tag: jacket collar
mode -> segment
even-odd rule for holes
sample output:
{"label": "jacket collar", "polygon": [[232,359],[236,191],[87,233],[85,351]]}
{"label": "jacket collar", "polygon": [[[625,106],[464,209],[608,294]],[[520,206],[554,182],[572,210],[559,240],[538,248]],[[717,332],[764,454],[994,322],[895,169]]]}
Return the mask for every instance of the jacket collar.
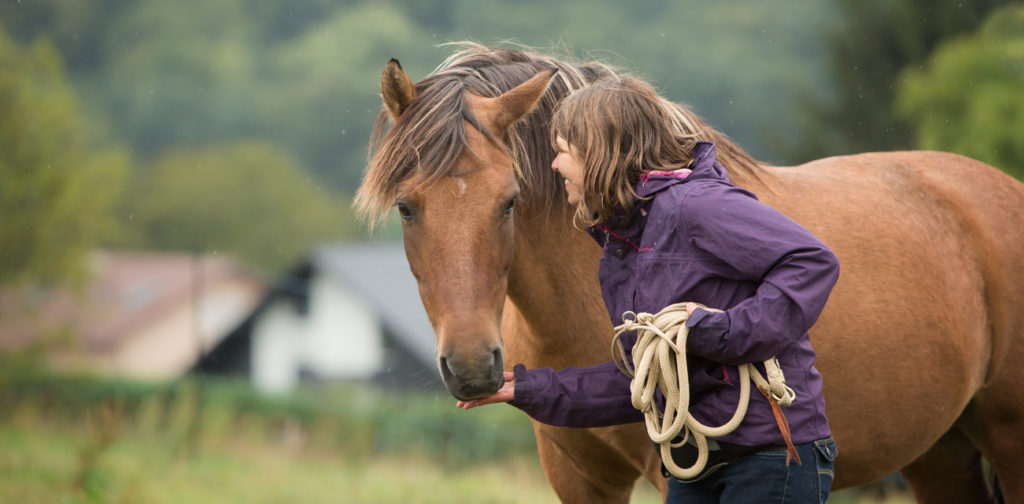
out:
{"label": "jacket collar", "polygon": [[[655,171],[645,172],[635,186],[638,196],[645,198],[674,185],[687,181],[702,179],[729,181],[725,168],[717,162],[714,142],[700,141],[695,146],[693,152],[693,160],[687,168],[669,172]],[[612,216],[607,224],[585,228],[598,243],[604,244],[612,237],[628,243],[637,238],[642,231],[646,215],[642,211],[643,204],[638,200],[637,205],[638,214],[627,230],[621,224],[625,217],[621,207],[616,207]],[[611,230],[621,233],[611,237]]]}
{"label": "jacket collar", "polygon": [[704,179],[730,180],[723,166],[717,162],[715,144],[708,141],[699,141],[693,149],[693,160],[688,168],[672,171],[653,171],[645,172],[634,187],[639,197],[646,197],[685,180]]}

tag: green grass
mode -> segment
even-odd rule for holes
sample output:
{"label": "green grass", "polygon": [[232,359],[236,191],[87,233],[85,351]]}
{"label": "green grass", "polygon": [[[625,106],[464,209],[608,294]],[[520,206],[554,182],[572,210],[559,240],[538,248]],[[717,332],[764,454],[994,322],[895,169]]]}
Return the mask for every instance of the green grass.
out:
{"label": "green grass", "polygon": [[[71,423],[48,421],[30,407],[23,407],[0,426],[0,503],[85,503],[343,503],[558,503],[547,483],[535,455],[513,454],[507,457],[476,464],[450,464],[416,453],[403,454],[395,452],[370,456],[353,456],[340,450],[312,445],[313,434],[295,441],[282,433],[275,439],[262,437],[244,426],[221,438],[205,437],[195,449],[189,452],[176,437],[134,428],[117,431],[112,442],[100,451],[88,468],[83,456],[95,447],[103,427],[97,419]],[[648,485],[640,483],[632,502],[660,503],[660,496]],[[850,491],[837,493],[830,502],[847,504],[876,501]],[[902,503],[913,502],[905,496],[895,496],[877,502]]]}
{"label": "green grass", "polygon": [[[33,372],[12,373],[0,363],[0,503],[386,503],[482,502],[503,503],[557,503],[539,464],[531,426],[524,414],[510,407],[489,407],[466,412],[454,407],[454,400],[439,393],[415,393],[356,386],[310,387],[288,397],[263,397],[240,382],[219,380],[187,381],[175,384],[151,384]],[[660,502],[658,494],[646,484],[635,502]]]}
{"label": "green grass", "polygon": [[[194,453],[186,454],[170,438],[135,432],[122,434],[98,456],[82,481],[82,453],[88,450],[95,434],[85,429],[21,420],[0,425],[0,502],[23,503],[182,503],[283,503],[300,502],[313,503],[466,502],[555,502],[538,465],[522,456],[456,471],[447,471],[434,461],[418,456],[385,455],[362,460],[311,448],[297,449],[280,442],[256,442],[234,439],[205,444]],[[514,482],[515,492],[509,492],[509,483]]]}
{"label": "green grass", "polygon": [[[54,374],[7,365],[0,358],[0,503],[104,504],[109,503],[460,503],[557,503],[540,467],[529,420],[514,408],[498,406],[462,411],[455,408],[453,399],[438,393],[416,393],[375,389],[364,386],[310,387],[287,397],[269,398],[256,394],[244,383],[219,380],[187,381],[175,384],[149,384]],[[868,502],[911,503],[905,494],[895,493],[876,501],[868,491],[838,491],[830,502],[844,504]],[[632,502],[648,504],[661,501],[651,485],[640,482]]]}
{"label": "green grass", "polygon": [[[464,502],[499,503],[557,503],[536,458],[519,454],[481,464],[454,467],[419,454],[384,454],[368,457],[350,456],[343,452],[306,445],[282,435],[278,440],[254,440],[244,429],[221,439],[205,439],[195,451],[187,452],[174,437],[134,430],[116,432],[115,439],[98,454],[88,468],[84,468],[83,455],[93,449],[102,428],[94,421],[75,424],[57,423],[41,418],[38,411],[23,407],[0,427],[0,502],[21,503],[268,503],[441,503]],[[656,492],[646,488],[635,502],[660,502]]]}

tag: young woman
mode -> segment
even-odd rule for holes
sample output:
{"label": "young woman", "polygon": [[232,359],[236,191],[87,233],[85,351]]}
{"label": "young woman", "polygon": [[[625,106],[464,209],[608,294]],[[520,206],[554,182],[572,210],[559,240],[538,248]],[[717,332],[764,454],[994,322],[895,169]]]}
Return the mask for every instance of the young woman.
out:
{"label": "young woman", "polygon": [[[839,274],[836,256],[816,236],[777,211],[759,202],[756,196],[731,184],[725,167],[716,160],[714,143],[701,141],[674,108],[642,80],[626,77],[601,81],[564,99],[552,121],[552,141],[558,153],[551,167],[563,177],[569,203],[577,208],[576,218],[604,248],[599,273],[602,293],[614,326],[621,324],[624,311],[656,313],[672,303],[693,302],[725,310],[716,313],[688,303],[690,333],[687,342],[691,414],[705,425],[722,425],[732,416],[739,398],[736,365],[761,362],[776,356],[797,400],[784,410],[801,464],[788,462],[784,438],[767,399],[754,392],[745,419],[735,431],[716,440],[706,471],[686,483],[671,477],[667,502],[825,502],[830,491],[836,450],[826,417],[822,385],[808,331],[817,319]],[[558,426],[593,427],[641,421],[643,415],[630,404],[629,378],[612,361],[587,368],[527,369],[519,365],[506,375],[507,384],[492,397],[458,404],[464,408],[507,401],[541,422]],[[672,451],[676,463],[688,467],[696,457],[694,447],[685,445]],[[626,341],[628,352],[635,339]]]}

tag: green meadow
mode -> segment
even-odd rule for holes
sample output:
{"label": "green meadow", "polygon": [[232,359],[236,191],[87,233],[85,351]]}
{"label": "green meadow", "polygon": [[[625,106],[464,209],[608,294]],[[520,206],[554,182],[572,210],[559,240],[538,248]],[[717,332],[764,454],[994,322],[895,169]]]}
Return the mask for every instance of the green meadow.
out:
{"label": "green meadow", "polygon": [[[454,400],[439,391],[402,391],[358,385],[310,385],[287,397],[262,397],[243,382],[211,378],[159,384],[53,374],[0,357],[0,503],[283,503],[558,503],[546,481],[537,456],[532,429],[526,417],[511,407],[486,407],[467,412],[454,408]],[[877,487],[837,493],[830,502],[911,502],[905,494]],[[660,503],[660,496],[648,485],[639,483],[632,502]]]}

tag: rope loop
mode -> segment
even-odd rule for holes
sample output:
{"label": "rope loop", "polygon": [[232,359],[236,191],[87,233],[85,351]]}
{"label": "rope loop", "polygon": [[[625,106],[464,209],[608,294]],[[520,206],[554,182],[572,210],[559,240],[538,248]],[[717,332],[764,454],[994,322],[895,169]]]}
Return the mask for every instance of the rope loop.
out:
{"label": "rope loop", "polygon": [[[738,427],[747,412],[750,396],[751,380],[774,401],[782,406],[789,406],[797,396],[791,387],[786,386],[783,373],[775,356],[764,363],[767,379],[751,364],[738,365],[740,396],[736,411],[726,424],[714,427],[703,425],[689,414],[689,389],[686,353],[686,341],[689,331],[685,324],[689,316],[686,310],[686,303],[677,303],[666,307],[656,314],[628,312],[623,313],[623,324],[616,326],[612,346],[612,357],[620,371],[632,378],[630,386],[632,405],[644,414],[649,437],[660,446],[662,460],[671,474],[680,479],[692,479],[704,471],[708,458],[708,437],[720,437],[732,432]],[[679,467],[672,458],[670,450],[692,439],[698,450],[698,460],[689,468]],[[620,337],[633,331],[637,332],[637,340],[628,359]],[[664,411],[659,409],[654,396],[659,389],[666,400]],[[718,312],[722,311],[698,305],[707,311]],[[682,441],[671,443],[681,435]]]}

